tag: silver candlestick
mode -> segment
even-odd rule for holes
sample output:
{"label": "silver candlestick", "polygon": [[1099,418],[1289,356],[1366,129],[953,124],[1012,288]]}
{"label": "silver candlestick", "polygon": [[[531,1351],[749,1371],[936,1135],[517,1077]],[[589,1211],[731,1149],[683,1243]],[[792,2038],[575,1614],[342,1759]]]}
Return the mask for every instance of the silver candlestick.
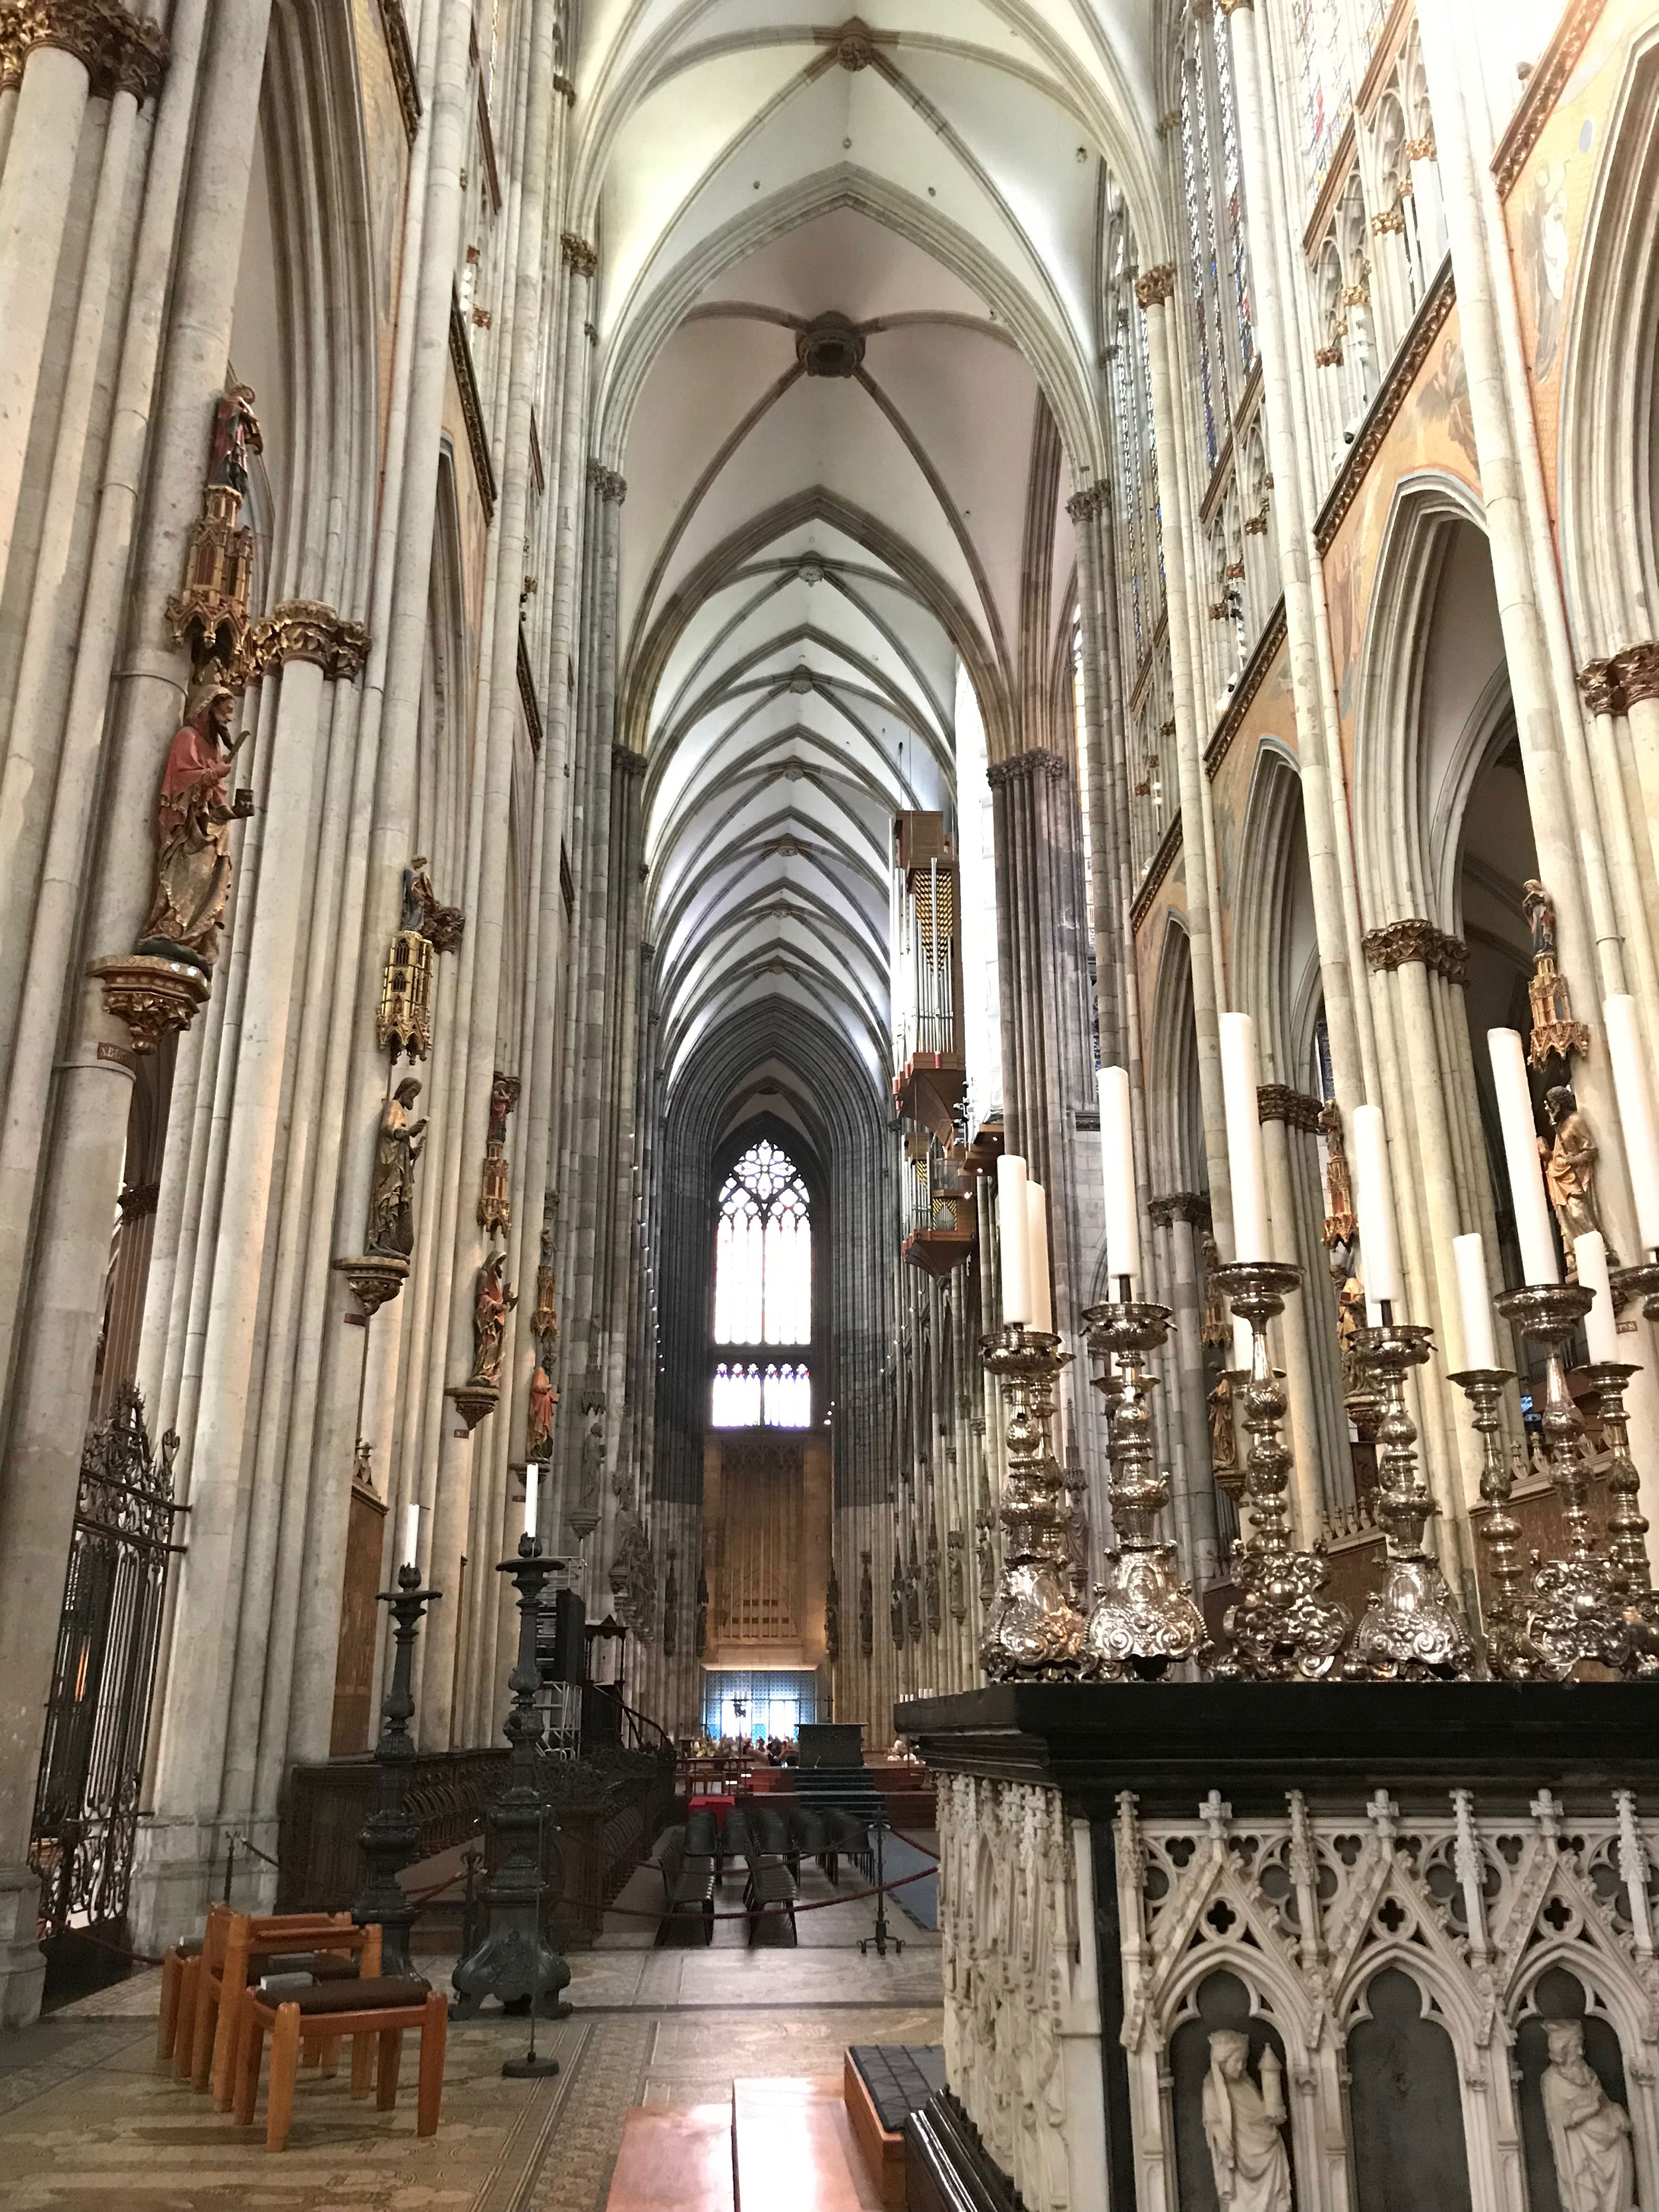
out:
{"label": "silver candlestick", "polygon": [[1168,1484],[1158,1470],[1151,1438],[1150,1395],[1158,1382],[1142,1365],[1145,1356],[1163,1346],[1171,1316],[1168,1307],[1125,1298],[1092,1307],[1084,1315],[1092,1347],[1101,1358],[1101,1373],[1094,1380],[1109,1407],[1109,1454],[1112,1472],[1110,1494],[1115,1547],[1088,1619],[1084,1641],[1083,1672],[1098,1680],[1158,1680],[1174,1664],[1199,1656],[1209,1644],[1203,1617],[1176,1567],[1175,1547],[1159,1535],[1158,1519],[1169,1499]]}
{"label": "silver candlestick", "polygon": [[1417,1432],[1405,1406],[1405,1376],[1429,1359],[1433,1332],[1424,1325],[1394,1322],[1389,1306],[1383,1304],[1382,1324],[1356,1331],[1356,1350],[1364,1366],[1379,1382],[1382,1409],[1378,1428],[1378,1486],[1375,1511],[1386,1539],[1382,1580],[1356,1627],[1344,1672],[1358,1679],[1414,1680],[1462,1679],[1468,1674],[1471,1645],[1437,1564],[1425,1546],[1426,1528],[1437,1511],[1414,1449]]}
{"label": "silver candlestick", "polygon": [[1001,1381],[1010,1410],[1007,1431],[1008,1479],[998,1515],[1003,1534],[1001,1571],[981,1646],[981,1663],[992,1680],[1070,1679],[1077,1674],[1085,1622],[1069,1592],[1068,1512],[1061,1475],[1049,1442],[1054,1382],[1071,1355],[1060,1351],[1059,1336],[1011,1323],[981,1342],[982,1364]]}
{"label": "silver candlestick", "polygon": [[1252,1364],[1243,1391],[1243,1425],[1249,1437],[1242,1504],[1249,1516],[1249,1534],[1233,1543],[1231,1574],[1239,1595],[1223,1622],[1234,1653],[1211,1670],[1263,1680],[1319,1680],[1331,1674],[1351,1626],[1352,1614],[1340,1601],[1322,1595],[1329,1571],[1322,1550],[1299,1551],[1292,1542],[1284,1498],[1292,1457],[1278,1437],[1287,1401],[1269,1357],[1266,1327],[1302,1280],[1299,1267],[1274,1261],[1246,1261],[1220,1267],[1214,1282],[1252,1330]]}
{"label": "silver candlestick", "polygon": [[1483,1459],[1480,1493],[1489,1509],[1480,1533],[1486,1553],[1490,1587],[1483,1607],[1483,1628],[1487,1666],[1492,1674],[1504,1680],[1523,1681],[1544,1679],[1550,1670],[1530,1640],[1526,1624],[1527,1567],[1520,1545],[1521,1527],[1510,1509],[1515,1473],[1502,1439],[1501,1400],[1504,1388],[1514,1377],[1511,1370],[1470,1369],[1449,1376],[1470,1401],[1472,1425],[1481,1440]]}

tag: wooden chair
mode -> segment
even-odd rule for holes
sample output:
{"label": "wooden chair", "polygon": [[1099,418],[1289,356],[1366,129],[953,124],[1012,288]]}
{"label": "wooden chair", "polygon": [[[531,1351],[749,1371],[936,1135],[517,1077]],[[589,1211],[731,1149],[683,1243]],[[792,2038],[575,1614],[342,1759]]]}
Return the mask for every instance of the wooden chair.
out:
{"label": "wooden chair", "polygon": [[182,1940],[168,1950],[163,1960],[160,2014],[158,2021],[157,2065],[164,2068],[173,2057],[179,2037],[182,2034],[188,2047],[191,2041],[195,1989],[203,1944],[201,1938]]}
{"label": "wooden chair", "polygon": [[[266,2000],[253,1988],[243,1992],[234,2116],[238,2126],[253,2122],[265,2036],[270,2033],[271,2051],[266,2132],[266,2149],[282,2151],[290,2131],[301,2036],[325,2032],[331,2039],[350,2034],[362,2054],[371,2036],[378,2040],[377,2105],[385,2111],[395,2106],[404,2032],[412,2028],[420,2031],[416,2133],[422,2137],[435,2133],[440,2113],[447,2020],[447,2001],[422,1981],[401,1978],[366,1978],[355,1983],[333,1982]],[[353,2094],[366,2087],[367,2066],[354,2059]]]}
{"label": "wooden chair", "polygon": [[[210,1907],[196,1970],[191,2004],[191,2032],[187,2040],[181,2036],[176,2045],[177,2071],[199,2091],[208,2087],[212,2071],[219,2015],[221,1985],[233,1923],[244,1917],[222,1903]],[[354,1928],[349,1914],[264,1916],[252,1919],[252,1950],[261,1954],[295,1953],[315,1945],[320,1937]]]}
{"label": "wooden chair", "polygon": [[[275,1948],[267,1932],[274,1923],[244,1914],[231,1921],[219,1980],[216,2022],[211,2060],[211,2081],[216,2110],[227,2112],[233,2106],[236,2078],[237,2039],[244,2022],[240,1999],[249,1983],[252,1962],[258,1960],[258,1972],[309,1972],[316,1982],[332,1982],[380,1974],[382,1935],[379,1923],[360,1928],[343,1915],[341,1923],[305,1930],[303,1948]],[[331,2073],[337,2038],[307,2038],[307,2061],[314,2062],[326,2056]],[[358,2055],[367,2060],[366,2046],[360,2045]]]}

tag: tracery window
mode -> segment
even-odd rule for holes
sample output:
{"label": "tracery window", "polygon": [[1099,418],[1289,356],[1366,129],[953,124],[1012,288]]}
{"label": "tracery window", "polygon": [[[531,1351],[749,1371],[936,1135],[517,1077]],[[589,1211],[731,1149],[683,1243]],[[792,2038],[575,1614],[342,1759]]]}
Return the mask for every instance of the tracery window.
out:
{"label": "tracery window", "polygon": [[718,1354],[711,1386],[710,1417],[713,1426],[808,1426],[811,1420],[811,1377],[807,1359],[762,1361],[731,1357],[733,1347],[753,1346],[808,1346],[811,1337],[811,1244],[810,1195],[790,1156],[768,1139],[750,1146],[734,1164],[720,1191],[715,1244],[714,1343]]}
{"label": "tracery window", "polygon": [[1120,468],[1112,509],[1121,641],[1133,666],[1139,667],[1150,648],[1163,612],[1163,560],[1158,505],[1158,470],[1145,317],[1133,298],[1138,250],[1126,210],[1119,201],[1110,213],[1105,274],[1106,323],[1111,338],[1106,349],[1113,425]]}
{"label": "tracery window", "polygon": [[1255,357],[1242,172],[1227,18],[1219,9],[1194,16],[1181,48],[1180,83],[1181,160],[1188,277],[1206,461],[1212,469],[1227,445]]}
{"label": "tracery window", "polygon": [[1293,0],[1292,10],[1297,40],[1301,107],[1302,153],[1310,203],[1316,198],[1328,173],[1342,130],[1352,106],[1339,0]]}

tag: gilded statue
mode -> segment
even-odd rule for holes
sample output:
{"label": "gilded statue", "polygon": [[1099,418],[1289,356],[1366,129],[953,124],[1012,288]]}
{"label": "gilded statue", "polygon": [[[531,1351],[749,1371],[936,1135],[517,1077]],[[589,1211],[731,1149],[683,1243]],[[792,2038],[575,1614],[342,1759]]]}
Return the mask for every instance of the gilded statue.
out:
{"label": "gilded statue", "polygon": [[1212,1231],[1207,1229],[1202,1232],[1203,1279],[1203,1302],[1200,1340],[1205,1346],[1227,1347],[1232,1340],[1226,1304],[1214,1277],[1222,1262],[1218,1244]]}
{"label": "gilded statue", "polygon": [[1322,1108],[1318,1117],[1318,1127],[1325,1140],[1326,1213],[1322,1237],[1328,1249],[1351,1243],[1358,1230],[1358,1218],[1340,1107],[1332,1100]]}
{"label": "gilded statue", "polygon": [[504,1346],[506,1318],[517,1304],[516,1292],[503,1282],[505,1254],[490,1254],[480,1267],[476,1288],[473,1322],[475,1354],[471,1383],[477,1385],[499,1384]]}
{"label": "gilded statue", "polygon": [[368,1254],[407,1258],[412,1254],[414,1237],[413,1206],[415,1167],[423,1148],[427,1121],[410,1121],[410,1110],[422,1086],[412,1076],[400,1082],[383,1110],[372,1176],[367,1247]]}
{"label": "gilded statue", "polygon": [[519,1079],[507,1077],[498,1069],[494,1075],[489,1099],[486,1143],[477,1212],[479,1226],[488,1233],[506,1235],[511,1227],[511,1201],[505,1146],[507,1119],[518,1100],[520,1087]]}
{"label": "gilded statue", "polygon": [[1270,2045],[1261,2052],[1261,2088],[1249,2072],[1249,2038],[1241,2030],[1218,2030],[1209,2037],[1209,2063],[1202,2088],[1202,2119],[1220,2212],[1292,2212],[1290,2166],[1282,2130],[1285,2120],[1281,2063]]}
{"label": "gilded statue", "polygon": [[446,906],[438,902],[430,877],[426,856],[417,854],[404,872],[402,902],[399,925],[400,933],[420,934],[439,951],[453,951],[459,947],[464,930],[464,917],[459,908]]}
{"label": "gilded statue", "polygon": [[156,815],[157,847],[154,900],[136,951],[180,961],[210,973],[216,960],[232,877],[228,825],[253,813],[252,790],[244,787],[228,799],[227,787],[231,765],[247,733],[228,738],[235,696],[227,685],[212,682],[195,687],[187,699],[185,719],[170,743],[160,787]]}
{"label": "gilded statue", "polygon": [[529,1407],[526,1431],[526,1457],[543,1463],[550,1458],[555,1413],[560,1397],[539,1361],[532,1373],[529,1387]]}
{"label": "gilded statue", "polygon": [[1364,1293],[1358,1277],[1348,1273],[1339,1292],[1337,1329],[1341,1387],[1345,1396],[1369,1387],[1358,1352],[1357,1338],[1358,1330],[1364,1325]]}
{"label": "gilded statue", "polygon": [[1549,2058],[1540,2083],[1562,2212],[1633,2212],[1637,2202],[1631,2119],[1623,2107],[1610,2097],[1583,2053],[1583,2023],[1578,2019],[1559,2019],[1544,2022]]}
{"label": "gilded statue", "polygon": [[1553,1141],[1538,1140],[1547,1184],[1571,1271],[1575,1238],[1602,1229],[1594,1187],[1599,1148],[1570,1086],[1558,1085],[1546,1092],[1544,1103]]}
{"label": "gilded statue", "polygon": [[240,382],[228,386],[216,407],[210,441],[208,486],[234,490],[239,500],[245,499],[248,489],[248,456],[263,453],[261,429],[253,410],[254,392]]}
{"label": "gilded statue", "polygon": [[1522,907],[1529,931],[1533,966],[1528,988],[1531,1034],[1528,1057],[1534,1066],[1540,1068],[1552,1058],[1567,1059],[1573,1052],[1582,1054],[1589,1051],[1589,1030],[1573,1019],[1566,980],[1559,973],[1555,908],[1543,884],[1536,879],[1528,879],[1523,887]]}
{"label": "gilded statue", "polygon": [[532,1331],[541,1350],[544,1364],[559,1334],[554,1253],[553,1213],[557,1201],[550,1194],[545,1197],[537,1283],[537,1300],[531,1321]]}
{"label": "gilded statue", "polygon": [[1207,1401],[1212,1470],[1218,1474],[1233,1472],[1237,1465],[1237,1440],[1233,1413],[1233,1387],[1230,1372],[1223,1369],[1207,1395]]}

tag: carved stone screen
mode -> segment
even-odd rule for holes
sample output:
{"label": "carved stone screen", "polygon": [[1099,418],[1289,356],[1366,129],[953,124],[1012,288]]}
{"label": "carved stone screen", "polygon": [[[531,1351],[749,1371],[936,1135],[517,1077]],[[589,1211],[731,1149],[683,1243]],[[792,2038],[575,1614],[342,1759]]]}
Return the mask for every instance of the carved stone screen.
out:
{"label": "carved stone screen", "polygon": [[1349,2036],[1352,2148],[1358,2212],[1473,2212],[1457,2060],[1450,2038],[1437,2021],[1425,2015],[1426,2002],[1416,1981],[1391,1966],[1373,1976],[1365,1990],[1369,2018],[1358,2021]]}
{"label": "carved stone screen", "polygon": [[1627,2111],[1629,2100],[1616,2031],[1606,2018],[1588,2008],[1585,1990],[1575,1974],[1558,1966],[1540,1976],[1528,2013],[1517,2026],[1516,2056],[1521,2073],[1519,2100],[1529,2212],[1577,2212],[1577,2208],[1562,2200],[1543,2103],[1541,2081],[1549,2060],[1546,2022],[1571,2019],[1582,2024],[1584,2057],[1609,2101]]}
{"label": "carved stone screen", "polygon": [[[1194,1995],[1194,2018],[1185,2020],[1171,2037],[1170,2051],[1180,2212],[1225,2212],[1220,2204],[1204,2119],[1203,2091],[1210,2061],[1209,2036],[1218,2030],[1234,2030],[1248,2035],[1249,2046],[1249,2071],[1260,2087],[1263,2051],[1271,2050],[1283,2069],[1285,2051],[1278,2030],[1251,2013],[1249,1994],[1243,1981],[1231,1972],[1218,1972],[1206,1978]],[[1289,2130],[1281,2132],[1289,2154]],[[1296,2202],[1292,2173],[1292,2203]]]}

